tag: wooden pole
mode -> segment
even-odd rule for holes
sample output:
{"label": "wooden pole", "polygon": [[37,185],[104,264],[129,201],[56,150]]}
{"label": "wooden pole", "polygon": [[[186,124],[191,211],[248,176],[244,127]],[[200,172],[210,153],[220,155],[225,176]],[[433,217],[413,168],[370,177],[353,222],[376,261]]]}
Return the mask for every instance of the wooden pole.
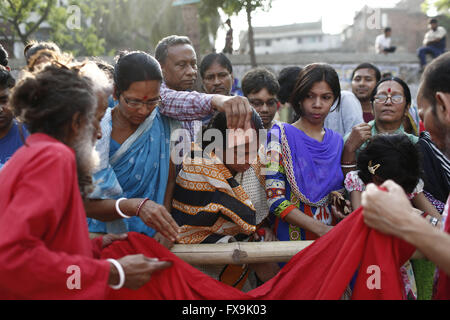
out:
{"label": "wooden pole", "polygon": [[237,242],[222,244],[175,244],[170,251],[189,264],[201,265],[230,264],[243,264],[269,262],[287,262],[297,253],[313,243],[313,241],[279,241],[275,242]]}

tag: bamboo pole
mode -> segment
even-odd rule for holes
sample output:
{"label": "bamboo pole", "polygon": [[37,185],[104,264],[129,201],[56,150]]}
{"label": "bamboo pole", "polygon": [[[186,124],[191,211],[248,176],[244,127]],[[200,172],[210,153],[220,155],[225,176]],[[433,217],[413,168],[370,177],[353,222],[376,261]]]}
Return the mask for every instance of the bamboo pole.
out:
{"label": "bamboo pole", "polygon": [[170,251],[189,264],[203,265],[230,264],[243,264],[269,262],[287,262],[297,253],[313,243],[313,241],[278,241],[274,242],[236,242],[221,244],[175,244]]}

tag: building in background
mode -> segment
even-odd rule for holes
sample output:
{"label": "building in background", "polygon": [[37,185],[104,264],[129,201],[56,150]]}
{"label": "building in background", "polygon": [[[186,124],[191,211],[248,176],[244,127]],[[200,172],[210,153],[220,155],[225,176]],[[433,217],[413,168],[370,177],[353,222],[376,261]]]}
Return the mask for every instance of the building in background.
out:
{"label": "building in background", "polygon": [[[311,52],[316,52],[327,51],[340,48],[341,44],[341,36],[337,35],[325,34],[322,29],[322,20],[317,22],[293,24],[289,25],[262,27],[254,27],[255,53],[258,55],[284,53]],[[249,52],[247,36],[247,30],[240,33],[240,46],[239,53],[246,54]]]}
{"label": "building in background", "polygon": [[356,14],[352,25],[343,30],[342,35],[342,50],[349,52],[374,53],[375,40],[378,35],[383,33],[383,29],[388,26],[392,28],[392,45],[398,47],[396,52],[405,53],[415,53],[418,47],[422,45],[424,35],[427,30],[428,19],[427,15],[423,12],[421,6],[424,0],[402,0],[393,8],[371,8],[366,6]]}

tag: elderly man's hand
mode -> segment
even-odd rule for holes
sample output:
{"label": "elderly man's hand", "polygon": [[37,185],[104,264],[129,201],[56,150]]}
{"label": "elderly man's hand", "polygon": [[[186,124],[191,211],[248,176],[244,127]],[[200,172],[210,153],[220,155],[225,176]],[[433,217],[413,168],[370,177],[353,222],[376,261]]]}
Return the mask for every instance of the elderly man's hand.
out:
{"label": "elderly man's hand", "polygon": [[123,240],[127,239],[128,235],[127,233],[122,233],[124,234],[107,234],[102,237],[102,248],[105,248],[113,243],[114,241]]}
{"label": "elderly man's hand", "polygon": [[[150,258],[138,253],[137,255],[129,255],[117,260],[121,265],[125,274],[125,280],[124,287],[135,290],[138,289],[147,283],[151,278],[152,273],[172,266],[172,263],[167,261],[160,261],[156,258]],[[119,276],[118,271],[115,266],[111,264],[110,274],[108,283],[111,285],[117,285],[119,281]]]}
{"label": "elderly man's hand", "polygon": [[247,99],[247,98],[239,96],[230,96],[215,95],[212,101],[212,104],[217,111],[226,113],[227,121],[229,129],[234,129],[241,128],[245,130],[250,128],[250,123],[253,111],[253,110]]}
{"label": "elderly man's hand", "polygon": [[402,188],[394,182],[389,180],[380,185],[388,190],[386,191],[380,190],[375,184],[369,184],[366,189],[362,194],[362,201],[364,221],[370,227],[387,234],[396,236],[401,238],[404,234],[404,230],[408,226],[410,218],[420,218],[420,216],[415,214],[410,202]]}

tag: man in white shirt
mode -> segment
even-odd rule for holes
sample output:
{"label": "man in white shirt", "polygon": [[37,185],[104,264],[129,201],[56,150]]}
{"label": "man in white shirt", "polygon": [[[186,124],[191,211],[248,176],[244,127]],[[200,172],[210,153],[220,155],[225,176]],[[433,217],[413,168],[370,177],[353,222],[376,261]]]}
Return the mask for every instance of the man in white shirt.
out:
{"label": "man in white shirt", "polygon": [[426,63],[426,55],[431,53],[433,59],[445,52],[446,48],[446,30],[442,26],[438,26],[438,22],[436,18],[432,18],[429,22],[429,26],[430,30],[426,33],[423,42],[423,47],[419,48],[417,53],[420,60],[421,68],[422,71]]}
{"label": "man in white shirt", "polygon": [[377,36],[375,42],[375,50],[377,54],[381,54],[382,53],[386,54],[395,52],[396,48],[395,46],[391,46],[391,38],[392,30],[390,27],[386,27],[383,34]]}

